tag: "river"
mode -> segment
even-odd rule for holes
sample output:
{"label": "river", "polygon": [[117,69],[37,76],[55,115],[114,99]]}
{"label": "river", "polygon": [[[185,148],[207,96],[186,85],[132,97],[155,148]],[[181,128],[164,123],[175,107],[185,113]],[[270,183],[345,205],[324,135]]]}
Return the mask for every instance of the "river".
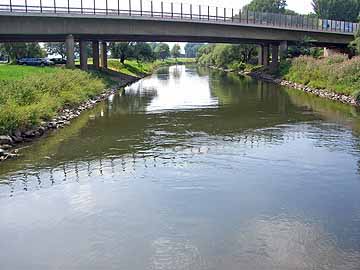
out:
{"label": "river", "polygon": [[0,270],[28,269],[77,269],[169,270],[174,269],[201,270],[223,270],[360,269],[360,115],[355,108],[319,98],[294,90],[232,74],[227,74],[192,66],[178,66],[161,68],[154,74],[127,87],[75,120],[71,125],[26,146],[21,152],[23,157],[0,164]]}

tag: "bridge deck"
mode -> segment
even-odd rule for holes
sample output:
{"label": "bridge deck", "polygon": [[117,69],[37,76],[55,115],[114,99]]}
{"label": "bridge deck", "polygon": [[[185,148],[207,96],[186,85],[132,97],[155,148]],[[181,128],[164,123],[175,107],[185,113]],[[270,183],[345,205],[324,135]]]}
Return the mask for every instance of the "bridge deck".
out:
{"label": "bridge deck", "polygon": [[[42,0],[40,0],[39,5],[28,5],[26,0],[24,0],[24,4],[18,4],[14,5],[11,0],[0,0],[0,16],[12,14],[23,15],[41,15],[45,16],[54,15],[68,17],[68,16],[101,17],[135,19],[148,18],[163,20],[210,22],[218,24],[227,24],[248,25],[289,30],[304,31],[348,34],[353,35],[359,28],[359,24],[350,22],[318,19],[311,16],[301,15],[289,15],[247,11],[247,10],[223,8],[207,6],[200,6],[181,4],[167,3],[161,2],[160,7],[154,5],[153,1],[143,0],[135,1],[140,5],[132,9],[133,1],[129,0],[127,9],[119,8],[123,6],[123,0],[117,0],[117,6],[109,5],[108,0],[99,2],[93,1],[92,8],[88,5],[84,5],[82,0],[80,1],[80,5],[72,4],[68,1],[68,6],[57,6],[56,0],[52,1],[52,6],[42,4]],[[4,5],[3,2],[9,2]]]}
{"label": "bridge deck", "polygon": [[[160,7],[154,5],[152,1],[146,1],[151,5],[145,6],[146,0],[136,0],[141,6],[137,8],[130,5],[134,1],[129,0],[127,8],[120,8],[120,0],[111,0],[112,2],[117,1],[117,7],[107,5],[110,0],[100,1],[93,0],[93,7],[80,5],[71,6],[68,0],[68,6],[57,6],[56,0],[50,1],[54,5],[12,5],[12,0],[0,0],[0,41],[63,41],[67,35],[71,34],[78,40],[133,41],[164,41],[250,43],[258,44],[287,42],[292,43],[308,40],[317,46],[344,46],[348,44],[359,27],[357,23],[316,19],[308,16],[289,15],[253,12],[247,10],[197,6],[180,4],[177,8],[173,3],[167,4],[162,1]],[[121,5],[128,1],[121,0]],[[11,4],[2,4],[7,1]]]}

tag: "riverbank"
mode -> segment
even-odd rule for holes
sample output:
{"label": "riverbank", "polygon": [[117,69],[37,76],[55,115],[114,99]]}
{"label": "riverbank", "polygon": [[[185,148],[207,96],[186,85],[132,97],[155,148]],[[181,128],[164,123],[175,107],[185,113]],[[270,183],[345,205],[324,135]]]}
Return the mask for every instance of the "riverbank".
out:
{"label": "riverbank", "polygon": [[0,97],[0,161],[16,157],[18,153],[17,147],[22,143],[34,140],[53,130],[69,125],[71,120],[78,117],[84,111],[92,108],[98,103],[104,100],[121,88],[133,83],[140,79],[153,73],[156,68],[165,65],[194,63],[194,59],[182,59],[167,59],[163,61],[147,62],[143,63],[132,60],[127,61],[123,64],[113,59],[109,59],[109,69],[100,71],[90,70],[86,72],[79,70],[68,70],[61,68],[45,67],[45,68],[10,65],[0,65],[0,77],[3,87]]}
{"label": "riverbank", "polygon": [[70,124],[71,120],[77,117],[84,111],[94,107],[96,103],[101,102],[120,88],[132,83],[140,79],[140,77],[136,77],[109,70],[84,72],[79,70],[68,70],[60,68],[44,68],[13,66],[0,66],[0,79],[2,83],[2,90],[0,94],[0,161],[18,156],[17,146],[25,142],[29,142],[42,136],[49,132],[63,127]]}
{"label": "riverbank", "polygon": [[256,79],[263,80],[269,82],[275,83],[283,86],[302,91],[313,95],[331,100],[340,102],[354,106],[359,106],[359,103],[355,97],[353,96],[335,92],[327,89],[323,89],[311,87],[307,85],[291,81],[286,80],[281,77],[264,72],[261,70],[258,71],[245,73],[239,73],[241,74],[250,76]]}
{"label": "riverbank", "polygon": [[326,58],[320,59],[316,59],[312,57],[304,56],[293,59],[281,64],[279,72],[275,74],[270,73],[269,70],[263,67],[254,66],[243,70],[227,69],[211,66],[209,67],[227,72],[235,72],[241,75],[247,75],[256,79],[267,81],[315,95],[320,97],[354,106],[359,106],[360,94],[360,58],[356,57],[350,60],[346,56],[340,55],[336,55]]}
{"label": "riverbank", "polygon": [[343,55],[336,55],[319,59],[308,56],[303,56],[289,60],[281,64],[278,74],[270,74],[267,70],[261,69],[247,74],[253,77],[273,82],[278,84],[312,94],[327,99],[340,102],[354,106],[359,106],[360,88],[360,57],[355,57],[349,60],[347,56]]}

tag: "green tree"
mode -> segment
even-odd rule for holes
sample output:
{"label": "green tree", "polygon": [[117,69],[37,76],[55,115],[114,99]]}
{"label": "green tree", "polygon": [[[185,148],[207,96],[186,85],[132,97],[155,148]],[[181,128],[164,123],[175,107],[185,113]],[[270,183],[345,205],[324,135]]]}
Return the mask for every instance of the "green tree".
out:
{"label": "green tree", "polygon": [[117,58],[119,58],[121,63],[124,64],[126,59],[130,58],[134,56],[134,47],[132,43],[130,42],[111,42],[109,48],[110,46],[110,50],[112,57]]}
{"label": "green tree", "polygon": [[360,30],[359,30],[355,33],[355,37],[354,41],[349,44],[349,48],[352,55],[358,55],[360,52]]}
{"label": "green tree", "polygon": [[154,51],[158,58],[162,59],[163,61],[167,58],[170,57],[170,49],[168,45],[169,44],[163,43],[158,43]]}
{"label": "green tree", "polygon": [[0,43],[0,61],[4,61],[5,59],[9,60],[7,56],[6,50],[5,50],[4,46],[5,45]]}
{"label": "green tree", "polygon": [[360,10],[360,0],[312,0],[312,4],[314,11],[319,18],[325,19],[336,20],[340,20],[356,22],[358,18]]}
{"label": "green tree", "polygon": [[286,13],[287,1],[285,0],[252,0],[249,4],[244,7],[245,10],[261,12],[280,13]]}
{"label": "green tree", "polygon": [[66,50],[65,43],[63,42],[53,42],[49,43],[45,43],[44,47],[48,54],[53,55],[59,55],[63,58],[67,57],[66,56]]}
{"label": "green tree", "polygon": [[184,48],[185,52],[185,56],[189,58],[195,58],[197,56],[199,49],[205,44],[201,43],[187,43]]}
{"label": "green tree", "polygon": [[181,48],[179,44],[175,44],[171,50],[171,54],[173,58],[175,58],[177,62],[177,59],[177,58],[181,56]]}
{"label": "green tree", "polygon": [[5,56],[7,56],[10,61],[13,62],[20,58],[29,57],[44,57],[46,54],[44,50],[40,47],[39,43],[31,43],[17,42],[15,43],[5,43],[1,46],[2,48],[1,50]]}
{"label": "green tree", "polygon": [[136,42],[133,47],[133,55],[139,63],[140,60],[146,61],[149,61],[154,60],[154,54],[152,48],[149,43],[143,42]]}

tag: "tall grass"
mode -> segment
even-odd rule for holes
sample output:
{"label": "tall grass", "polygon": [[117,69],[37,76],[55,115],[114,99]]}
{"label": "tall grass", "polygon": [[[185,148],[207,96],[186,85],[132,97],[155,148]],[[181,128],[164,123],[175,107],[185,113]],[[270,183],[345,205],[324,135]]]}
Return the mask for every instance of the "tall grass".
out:
{"label": "tall grass", "polygon": [[358,98],[360,93],[360,57],[355,57],[350,60],[345,56],[341,55],[336,55],[327,58],[317,59],[307,56],[303,56],[292,60],[287,67],[282,67],[282,76],[286,79],[295,82],[304,84],[314,88],[327,89],[335,92],[354,96],[354,97]]}
{"label": "tall grass", "polygon": [[45,72],[42,68],[44,72],[40,72],[22,77],[15,79],[0,79],[1,90],[0,93],[0,134],[7,134],[18,129],[23,129],[38,125],[41,121],[50,119],[55,116],[58,110],[66,106],[74,106],[84,101],[101,93],[105,87],[103,80],[91,74],[78,70],[53,69],[49,72]]}

